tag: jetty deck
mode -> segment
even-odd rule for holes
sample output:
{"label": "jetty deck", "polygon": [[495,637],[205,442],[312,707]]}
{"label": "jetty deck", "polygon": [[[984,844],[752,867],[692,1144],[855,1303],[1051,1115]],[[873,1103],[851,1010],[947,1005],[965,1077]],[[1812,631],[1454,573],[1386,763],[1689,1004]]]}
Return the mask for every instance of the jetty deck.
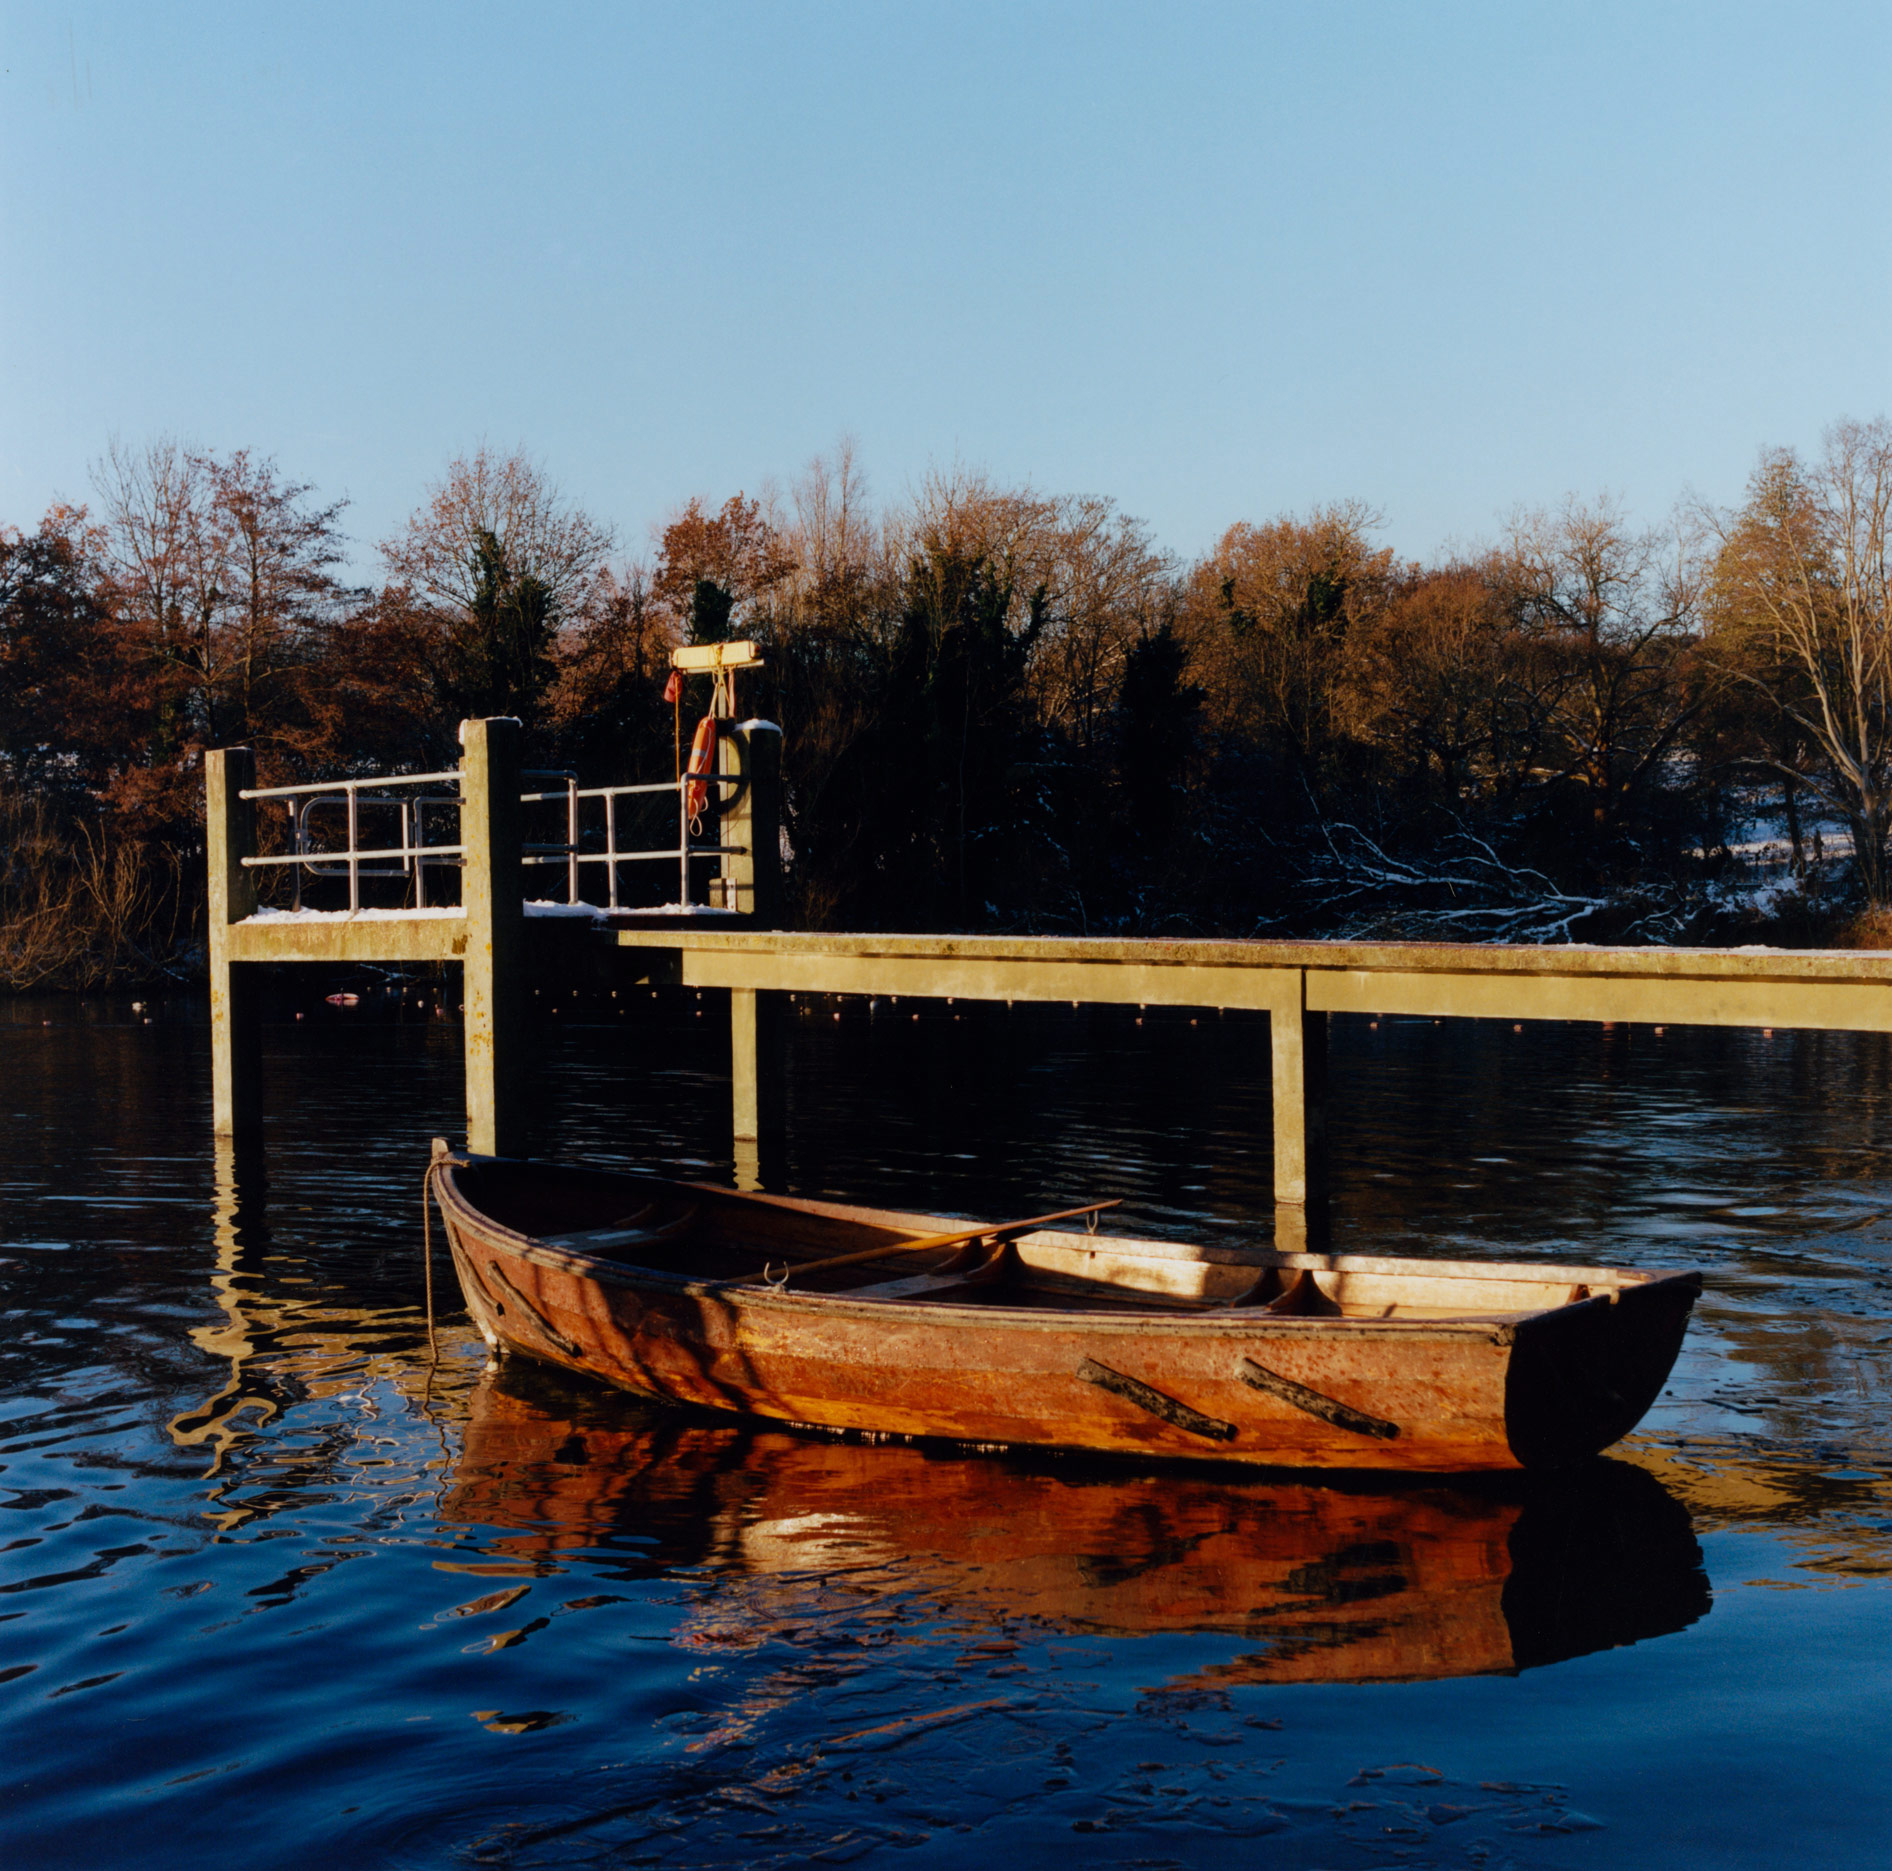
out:
{"label": "jetty deck", "polygon": [[[730,799],[705,845],[683,854],[684,902],[667,914],[617,911],[579,899],[579,865],[606,861],[581,849],[576,827],[565,846],[527,845],[521,835],[522,804],[555,796],[525,791],[515,722],[468,721],[456,781],[457,844],[369,851],[351,839],[319,862],[352,869],[405,853],[418,873],[451,857],[460,873],[459,905],[286,912],[259,907],[258,871],[295,860],[257,851],[255,802],[297,789],[255,790],[247,749],[208,755],[211,980],[216,1131],[236,1142],[256,1133],[262,1109],[253,971],[262,964],[458,962],[464,970],[467,1147],[482,1153],[526,1152],[526,1006],[535,985],[672,986],[728,993],[732,1052],[732,1133],[740,1163],[779,1115],[782,1076],[769,1039],[788,993],[1253,1010],[1268,1014],[1272,1057],[1274,1192],[1280,1225],[1291,1234],[1319,1215],[1326,1194],[1326,1019],[1335,1012],[1481,1019],[1892,1031],[1892,953],[1862,951],[1194,940],[790,932],[780,929],[779,734],[766,722],[731,727],[719,756]],[[566,902],[528,902],[523,881],[530,864],[567,867]],[[689,902],[689,866],[699,859],[714,866],[703,904]]]}

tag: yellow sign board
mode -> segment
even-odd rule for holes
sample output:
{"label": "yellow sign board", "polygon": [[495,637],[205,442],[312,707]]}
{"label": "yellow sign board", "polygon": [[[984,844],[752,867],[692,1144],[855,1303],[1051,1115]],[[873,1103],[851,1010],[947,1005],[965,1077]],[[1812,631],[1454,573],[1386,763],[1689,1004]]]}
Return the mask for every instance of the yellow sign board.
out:
{"label": "yellow sign board", "polygon": [[753,641],[737,641],[689,646],[676,649],[672,654],[673,667],[684,672],[706,672],[761,667],[764,660]]}

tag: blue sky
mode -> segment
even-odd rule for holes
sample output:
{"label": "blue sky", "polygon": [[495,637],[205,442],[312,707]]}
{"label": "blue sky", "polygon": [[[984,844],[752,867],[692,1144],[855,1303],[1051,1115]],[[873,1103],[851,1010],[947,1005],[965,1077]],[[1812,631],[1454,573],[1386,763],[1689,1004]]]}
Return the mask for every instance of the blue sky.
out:
{"label": "blue sky", "polygon": [[878,497],[898,500],[932,465],[958,462],[1048,491],[1110,494],[1180,553],[1200,552],[1230,523],[1354,496],[1384,513],[1386,542],[1417,556],[1490,535],[1512,506],[1610,489],[1654,520],[1685,490],[1734,499],[1762,443],[1815,444],[1826,422],[1892,410],[1892,5],[1021,5],[55,6],[0,0],[0,521],[29,524],[54,495],[84,496],[88,465],[114,434],[255,447],[335,496],[364,543],[389,533],[455,451],[523,443],[634,551],[684,498],[754,490],[851,432]]}

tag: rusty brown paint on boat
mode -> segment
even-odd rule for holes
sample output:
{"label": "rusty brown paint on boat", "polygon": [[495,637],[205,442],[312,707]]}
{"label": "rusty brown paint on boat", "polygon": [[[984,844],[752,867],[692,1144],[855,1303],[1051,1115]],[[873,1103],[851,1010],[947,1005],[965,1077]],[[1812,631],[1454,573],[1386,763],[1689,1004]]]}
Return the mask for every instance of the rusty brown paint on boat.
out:
{"label": "rusty brown paint on boat", "polygon": [[[941,1248],[815,1272],[780,1287],[745,1282],[766,1262],[792,1266],[968,1225],[949,1218],[733,1192],[701,1185],[499,1159],[442,1154],[432,1178],[469,1311],[488,1342],[669,1401],[831,1429],[1271,1466],[1445,1472],[1559,1465],[1588,1457],[1628,1433],[1660,1391],[1678,1350],[1701,1277],[1616,1270],[1273,1253],[1038,1230],[980,1260]],[[624,1221],[647,1218],[647,1247]]]}

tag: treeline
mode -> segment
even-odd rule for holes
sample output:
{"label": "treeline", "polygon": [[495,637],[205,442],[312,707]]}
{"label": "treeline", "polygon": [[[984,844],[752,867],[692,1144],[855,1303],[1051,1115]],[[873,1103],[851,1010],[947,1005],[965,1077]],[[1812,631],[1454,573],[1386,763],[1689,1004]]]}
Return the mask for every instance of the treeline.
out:
{"label": "treeline", "polygon": [[[203,749],[249,743],[269,784],[451,764],[463,715],[518,714],[534,765],[576,768],[589,783],[666,776],[675,754],[663,685],[674,645],[751,635],[770,659],[739,699],[783,724],[792,913],[800,926],[1552,940],[1810,939],[1886,902],[1892,806],[1892,613],[1887,606],[1892,427],[1841,423],[1816,459],[1766,452],[1738,509],[1693,508],[1648,529],[1605,500],[1516,516],[1495,545],[1432,564],[1400,559],[1356,503],[1230,528],[1202,560],[1181,562],[1106,498],[1048,496],[966,474],[934,476],[906,503],[876,509],[846,447],[767,498],[688,503],[636,559],[521,455],[458,459],[379,555],[378,583],[345,583],[343,509],[259,456],[158,444],[111,451],[94,471],[94,499],[0,537],[0,978],[16,986],[189,974],[198,948]],[[1777,837],[1784,861],[1763,892],[1741,846]]]}

